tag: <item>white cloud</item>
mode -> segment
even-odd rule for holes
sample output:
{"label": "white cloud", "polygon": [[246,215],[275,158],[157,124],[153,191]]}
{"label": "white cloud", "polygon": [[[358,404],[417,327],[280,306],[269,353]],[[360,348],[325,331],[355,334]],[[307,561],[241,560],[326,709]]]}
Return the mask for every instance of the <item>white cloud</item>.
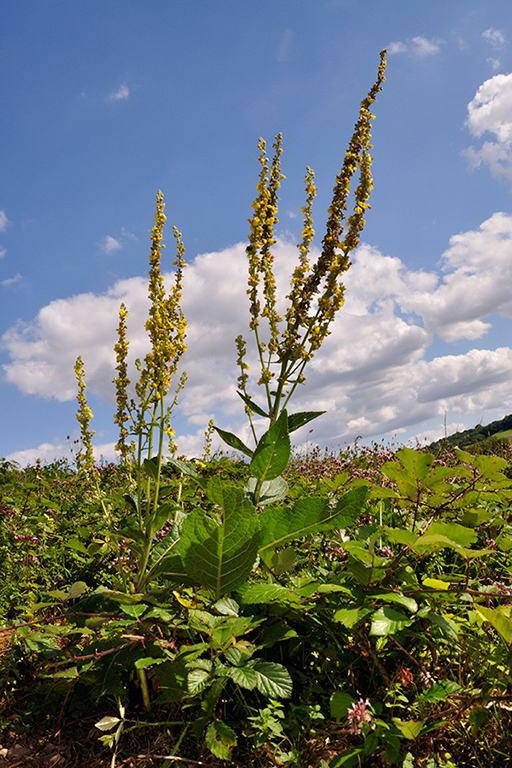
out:
{"label": "white cloud", "polygon": [[[147,283],[142,277],[119,281],[104,295],[82,294],[66,299],[55,300],[41,309],[34,321],[27,323],[20,322],[10,328],[2,338],[3,344],[11,352],[12,362],[5,367],[7,378],[23,392],[64,401],[72,399],[76,393],[76,385],[73,368],[77,356],[81,354],[85,362],[87,380],[93,390],[106,399],[112,398],[112,388],[110,382],[113,376],[113,346],[116,340],[117,314],[121,301],[125,301],[130,308],[131,316],[130,321],[137,328],[143,328],[147,313]],[[135,356],[143,356],[145,349],[145,338],[140,335],[133,340]]]}
{"label": "white cloud", "polygon": [[440,43],[436,40],[429,40],[423,37],[419,36],[411,39],[411,45],[413,52],[422,57],[437,54],[440,50]]}
{"label": "white cloud", "polygon": [[502,32],[491,27],[483,32],[482,36],[486,41],[490,43],[492,47],[498,49],[504,46],[506,42],[505,36]]}
{"label": "white cloud", "polygon": [[5,279],[1,281],[0,285],[3,287],[9,287],[18,283],[22,280],[22,276],[19,272],[14,277]]}
{"label": "white cloud", "polygon": [[8,251],[4,248],[0,248],[0,259],[4,258],[7,252]]}
{"label": "white cloud", "polygon": [[388,55],[392,55],[402,53],[407,53],[409,49],[406,43],[400,42],[391,42],[387,47]]}
{"label": "white cloud", "polygon": [[10,223],[4,210],[0,208],[0,231],[5,231],[9,223]]}
{"label": "white cloud", "polygon": [[130,91],[126,84],[122,84],[117,90],[112,92],[109,96],[109,101],[114,101],[125,100],[129,98]]}
{"label": "white cloud", "polygon": [[420,57],[424,57],[437,54],[440,50],[440,45],[442,41],[435,39],[430,40],[421,36],[417,36],[407,40],[406,42],[400,41],[391,43],[387,46],[388,54],[393,55],[393,54],[408,53]]}
{"label": "white cloud", "polygon": [[[65,443],[57,441],[53,443],[43,443],[36,447],[13,452],[5,457],[7,461],[16,462],[21,466],[27,466],[34,465],[38,460],[44,465],[59,460],[66,459],[72,464],[75,457],[75,452],[69,442]],[[115,448],[115,442],[93,446],[94,457],[97,462],[104,461],[112,461],[116,459]]]}
{"label": "white cloud", "polygon": [[121,249],[122,245],[120,241],[115,238],[111,236],[107,235],[100,244],[100,248],[103,253],[110,255],[116,251]]}
{"label": "white cloud", "polygon": [[468,117],[466,123],[473,137],[479,138],[488,133],[495,138],[484,141],[480,148],[471,147],[463,152],[472,167],[477,167],[483,164],[488,166],[494,176],[503,175],[512,180],[512,74],[499,74],[487,80],[481,85],[472,101],[468,105]]}
{"label": "white cloud", "polygon": [[138,239],[135,234],[127,230],[123,227],[122,227],[121,231],[123,236],[126,238],[136,241],[138,241]]}
{"label": "white cloud", "polygon": [[[512,318],[512,215],[497,212],[477,229],[453,236],[437,271],[410,270],[399,258],[384,255],[367,244],[358,249],[346,278],[346,302],[326,342],[309,367],[307,384],[296,394],[296,410],[329,410],[329,416],[314,422],[314,440],[333,443],[392,432],[450,413],[468,416],[487,410],[512,410],[512,350],[507,347],[473,350],[468,353],[432,356],[432,345],[435,335],[447,341],[480,338],[488,332],[492,313]],[[118,306],[123,300],[129,309],[128,332],[133,357],[142,357],[146,351],[147,281],[143,277],[119,281],[104,295],[84,294],[55,301],[43,308],[32,322],[11,327],[2,339],[12,359],[4,368],[6,378],[23,392],[68,401],[77,393],[72,365],[79,353],[84,358],[89,391],[113,403],[114,346]],[[205,426],[213,415],[220,427],[243,434],[243,413],[236,393],[235,338],[242,331],[249,342],[244,243],[220,251],[199,255],[185,272],[183,306],[189,325],[186,356],[183,363],[189,378],[180,400],[181,421],[179,451],[201,453]],[[287,292],[288,278],[296,262],[297,250],[290,242],[279,238],[275,248],[276,277],[280,296]],[[258,378],[254,349],[247,354],[252,373]],[[251,391],[256,400],[262,396],[256,386]]]}
{"label": "white cloud", "polygon": [[501,61],[498,59],[494,58],[490,58],[486,60],[488,61],[494,71],[498,71],[501,67]]}
{"label": "white cloud", "polygon": [[457,432],[462,432],[468,428],[466,424],[459,422],[450,422],[439,426],[435,428],[422,431],[408,441],[412,447],[416,447],[416,444],[423,446],[439,440],[449,435],[453,435]]}

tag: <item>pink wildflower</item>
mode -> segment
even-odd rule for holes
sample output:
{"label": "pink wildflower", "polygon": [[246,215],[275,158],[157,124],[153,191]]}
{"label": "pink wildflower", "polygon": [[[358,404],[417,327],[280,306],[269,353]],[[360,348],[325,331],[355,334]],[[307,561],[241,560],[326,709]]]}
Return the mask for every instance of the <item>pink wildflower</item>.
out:
{"label": "pink wildflower", "polygon": [[347,716],[349,721],[349,732],[353,734],[360,734],[365,722],[370,722],[372,718],[371,713],[366,709],[371,705],[368,699],[364,700],[361,698],[358,704],[355,704],[350,707],[347,712]]}

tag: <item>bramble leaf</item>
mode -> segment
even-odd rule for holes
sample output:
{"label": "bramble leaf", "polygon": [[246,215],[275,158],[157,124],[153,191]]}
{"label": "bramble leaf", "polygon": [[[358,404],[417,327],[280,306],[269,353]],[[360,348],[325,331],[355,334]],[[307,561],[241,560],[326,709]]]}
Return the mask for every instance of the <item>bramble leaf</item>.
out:
{"label": "bramble leaf", "polygon": [[224,760],[231,760],[232,750],[237,743],[237,738],[235,732],[228,726],[220,720],[216,720],[208,726],[206,733],[206,743],[211,752],[218,758]]}
{"label": "bramble leaf", "polygon": [[330,708],[331,716],[337,719],[343,718],[347,716],[347,712],[350,707],[356,703],[356,700],[349,694],[343,691],[335,691],[330,698]]}
{"label": "bramble leaf", "polygon": [[405,738],[412,740],[416,739],[420,733],[423,727],[425,721],[403,721],[396,718],[392,718],[395,725]]}
{"label": "bramble leaf", "polygon": [[429,689],[425,691],[419,696],[419,700],[429,702],[433,702],[442,701],[448,698],[448,696],[454,693],[457,693],[462,690],[460,685],[454,681],[445,679],[433,684]]}
{"label": "bramble leaf", "polygon": [[376,611],[372,616],[371,623],[370,635],[379,636],[384,637],[396,633],[409,626],[414,622],[414,619],[409,619],[401,613],[387,606]]}
{"label": "bramble leaf", "polygon": [[289,672],[285,667],[278,663],[265,661],[261,659],[253,659],[248,662],[246,666],[255,670],[258,674],[256,686],[261,693],[269,698],[290,698],[292,693],[292,681]]}
{"label": "bramble leaf", "polygon": [[501,606],[496,609],[488,608],[481,605],[475,605],[476,612],[494,628],[505,641],[508,644],[512,643],[512,620],[510,616],[511,606]]}

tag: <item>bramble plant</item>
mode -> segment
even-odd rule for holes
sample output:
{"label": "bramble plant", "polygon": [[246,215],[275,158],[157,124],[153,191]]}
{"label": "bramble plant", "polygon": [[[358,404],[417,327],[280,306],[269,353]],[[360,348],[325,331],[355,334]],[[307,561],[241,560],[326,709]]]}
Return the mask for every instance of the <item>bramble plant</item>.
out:
{"label": "bramble plant", "polygon": [[[129,396],[127,309],[121,304],[115,355],[119,466],[95,467],[82,359],[75,364],[82,443],[77,473],[59,467],[22,471],[2,466],[0,549],[6,553],[25,543],[24,578],[3,557],[2,574],[16,588],[4,603],[15,618],[4,627],[13,637],[13,664],[4,671],[6,701],[16,700],[16,661],[34,662],[43,709],[54,706],[58,733],[67,707],[75,724],[93,708],[102,743],[113,748],[111,766],[145,728],[158,728],[166,754],[151,753],[148,758],[204,764],[271,766],[449,768],[505,763],[512,747],[506,728],[512,697],[512,546],[510,462],[505,458],[461,451],[438,457],[408,448],[354,447],[337,456],[313,453],[292,459],[290,435],[320,413],[287,413],[291,400],[344,301],[343,277],[360,237],[371,191],[370,108],[384,81],[385,55],[382,51],[377,79],[364,102],[336,184],[320,256],[311,266],[313,173],[307,168],[303,231],[284,318],[279,317],[272,257],[281,171],[281,136],[276,137],[273,160],[268,162],[264,141],[259,143],[261,168],[247,246],[249,312],[259,363],[260,404],[250,392],[244,337],[237,337],[239,394],[248,417],[254,448],[216,426],[219,436],[249,459],[245,464],[210,457],[213,422],[208,425],[202,461],[177,458],[171,421],[185,374],[172,389],[185,349],[186,322],[180,306],[185,252],[176,228],[175,282],[166,294],[160,265],[165,214],[160,192],[151,238],[148,333],[151,351],[136,363],[139,375],[134,398]],[[358,171],[359,181],[344,229],[351,181]]]}

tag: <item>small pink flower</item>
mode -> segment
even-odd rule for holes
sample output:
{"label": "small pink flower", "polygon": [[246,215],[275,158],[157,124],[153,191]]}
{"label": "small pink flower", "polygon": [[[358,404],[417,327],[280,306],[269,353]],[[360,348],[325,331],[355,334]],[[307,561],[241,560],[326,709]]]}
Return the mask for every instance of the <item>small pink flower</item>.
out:
{"label": "small pink flower", "polygon": [[378,549],[378,554],[382,557],[387,558],[391,558],[393,557],[393,553],[392,549],[388,546],[383,546]]}
{"label": "small pink flower", "polygon": [[353,734],[360,734],[365,722],[370,722],[372,718],[371,713],[366,709],[371,705],[368,699],[364,700],[361,698],[358,704],[354,704],[348,709],[347,714],[349,725],[349,732]]}

